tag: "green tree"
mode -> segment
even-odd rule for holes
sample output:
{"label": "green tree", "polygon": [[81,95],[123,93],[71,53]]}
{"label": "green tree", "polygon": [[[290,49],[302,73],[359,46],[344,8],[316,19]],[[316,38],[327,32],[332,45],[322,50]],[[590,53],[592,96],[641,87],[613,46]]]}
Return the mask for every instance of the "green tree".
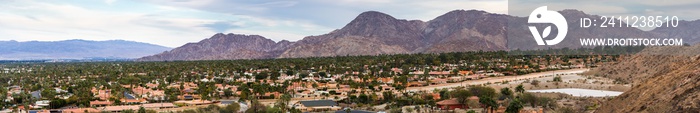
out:
{"label": "green tree", "polygon": [[51,100],[49,104],[49,108],[52,109],[57,109],[66,105],[68,103],[63,99],[53,99],[55,100]]}
{"label": "green tree", "polygon": [[252,99],[251,102],[252,103],[249,109],[246,110],[245,113],[266,113],[267,109],[267,107],[259,102],[255,99]]}
{"label": "green tree", "polygon": [[498,108],[499,106],[499,105],[493,98],[489,97],[480,97],[479,100],[479,102],[483,104],[485,108],[487,108],[491,110],[492,111]]}
{"label": "green tree", "polygon": [[137,113],[146,113],[146,111],[144,107],[141,107],[139,108]]}
{"label": "green tree", "polygon": [[231,98],[229,97],[233,96],[233,91],[232,90],[227,88],[227,89],[224,90],[224,96],[228,98]]}
{"label": "green tree", "polygon": [[399,108],[391,108],[389,112],[390,113],[402,113],[402,110]]}
{"label": "green tree", "polygon": [[523,107],[523,106],[519,99],[513,99],[513,101],[511,101],[506,109],[506,111],[504,112],[509,113],[519,113],[519,112]]}
{"label": "green tree", "polygon": [[490,87],[480,86],[471,86],[473,87],[469,88],[470,92],[474,95],[481,98],[482,97],[487,97],[491,98],[496,96],[496,94],[497,94],[495,89]]}
{"label": "green tree", "polygon": [[285,74],[289,76],[291,76],[295,74],[295,72],[291,70],[287,70]]}
{"label": "green tree", "polygon": [[279,108],[275,107],[269,107],[265,110],[266,112],[267,113],[287,113],[285,112],[281,112],[283,111]]}
{"label": "green tree", "polygon": [[368,104],[370,101],[369,96],[368,96],[365,94],[360,94],[358,97],[358,102],[361,103]]}
{"label": "green tree", "polygon": [[237,103],[235,102],[230,104],[226,106],[225,107],[225,108],[221,110],[221,113],[231,113],[238,112],[240,109],[240,105]]}
{"label": "green tree", "polygon": [[328,77],[326,72],[320,72],[318,73],[320,77]]}
{"label": "green tree", "polygon": [[466,106],[469,100],[469,97],[473,96],[472,95],[469,91],[462,89],[459,89],[455,90],[451,92],[452,97],[458,99],[456,100],[462,104],[465,109],[466,107]]}
{"label": "green tree", "polygon": [[527,103],[528,103],[532,106],[531,107],[535,108],[537,104],[540,104],[537,101],[540,99],[531,93],[522,93],[522,95],[520,97],[522,101],[522,102]]}
{"label": "green tree", "polygon": [[515,89],[516,92],[523,93],[525,92],[524,86],[521,84],[519,84]]}
{"label": "green tree", "polygon": [[48,88],[46,88],[41,91],[41,95],[42,97],[50,100],[54,98],[55,98],[56,93],[54,89]]}
{"label": "green tree", "polygon": [[454,69],[450,72],[451,74],[451,75],[455,76],[459,74],[459,70],[455,69]]}
{"label": "green tree", "polygon": [[305,78],[309,76],[309,74],[307,73],[300,73],[299,76],[299,78]]}
{"label": "green tree", "polygon": [[275,107],[280,108],[280,110],[284,113],[286,113],[288,110],[288,105],[291,100],[292,96],[288,94],[285,94],[280,96],[280,99],[277,100]]}
{"label": "green tree", "polygon": [[500,92],[503,96],[510,98],[511,98],[513,94],[512,90],[509,89],[511,88],[505,87],[501,89]]}
{"label": "green tree", "polygon": [[394,100],[395,96],[392,92],[382,92],[382,95],[385,102],[390,102]]}
{"label": "green tree", "polygon": [[134,110],[130,109],[126,110],[122,110],[121,113],[134,113]]}
{"label": "green tree", "polygon": [[547,108],[551,109],[556,108],[558,104],[556,102],[554,99],[546,97],[539,97],[537,102],[538,102],[539,105],[546,109],[549,109]]}

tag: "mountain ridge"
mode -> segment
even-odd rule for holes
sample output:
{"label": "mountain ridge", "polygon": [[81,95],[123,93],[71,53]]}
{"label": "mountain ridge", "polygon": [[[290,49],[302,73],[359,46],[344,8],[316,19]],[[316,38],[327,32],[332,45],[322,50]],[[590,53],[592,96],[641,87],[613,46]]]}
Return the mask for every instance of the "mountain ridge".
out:
{"label": "mountain ridge", "polygon": [[[422,53],[432,53],[478,51],[492,51],[529,48],[535,49],[558,48],[577,48],[582,47],[576,39],[581,38],[610,37],[633,37],[637,38],[662,36],[661,33],[646,32],[635,28],[628,27],[588,29],[578,28],[569,28],[570,33],[566,38],[575,38],[571,40],[566,40],[555,46],[538,46],[529,43],[535,43],[527,29],[507,29],[510,24],[518,25],[527,24],[527,18],[494,13],[478,10],[453,10],[428,21],[397,19],[388,14],[376,11],[367,11],[361,13],[343,27],[325,34],[304,37],[303,39],[294,42],[288,41],[257,41],[253,42],[224,40],[226,44],[235,45],[249,45],[245,47],[226,48],[229,45],[221,44],[222,47],[209,45],[207,48],[185,45],[163,53],[145,57],[138,59],[142,61],[187,60],[218,60],[251,59],[289,58],[312,57],[321,57],[355,55],[405,54]],[[568,16],[596,18],[600,16],[587,14],[582,11],[567,9],[558,12]],[[569,26],[578,26],[579,20],[575,18],[567,18]],[[240,35],[244,37],[251,37],[264,38],[259,40],[268,39],[258,35]],[[241,34],[228,33],[224,37],[234,37]],[[206,45],[208,39],[192,44]],[[210,38],[220,37],[225,34],[220,33]]]}
{"label": "mountain ridge", "polygon": [[139,58],[144,56],[161,52],[171,49],[167,47],[151,44],[140,42],[121,40],[117,40],[95,41],[79,39],[70,39],[72,40],[52,41],[23,41],[21,42],[12,40],[10,41],[0,41],[0,53],[0,60],[26,60],[49,59],[74,59],[97,58],[124,58],[128,59]]}

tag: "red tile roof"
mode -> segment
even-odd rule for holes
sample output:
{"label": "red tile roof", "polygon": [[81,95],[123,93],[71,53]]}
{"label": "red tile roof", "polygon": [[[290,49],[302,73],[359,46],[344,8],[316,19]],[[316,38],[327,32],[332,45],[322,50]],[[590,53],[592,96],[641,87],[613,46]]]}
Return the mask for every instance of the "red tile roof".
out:
{"label": "red tile roof", "polygon": [[76,108],[74,109],[65,109],[64,108],[63,113],[85,113],[86,109],[88,112],[89,113],[100,113],[101,111],[94,108]]}
{"label": "red tile roof", "polygon": [[436,104],[439,105],[463,105],[459,103],[456,98],[451,98],[453,99],[449,99],[437,102]]}

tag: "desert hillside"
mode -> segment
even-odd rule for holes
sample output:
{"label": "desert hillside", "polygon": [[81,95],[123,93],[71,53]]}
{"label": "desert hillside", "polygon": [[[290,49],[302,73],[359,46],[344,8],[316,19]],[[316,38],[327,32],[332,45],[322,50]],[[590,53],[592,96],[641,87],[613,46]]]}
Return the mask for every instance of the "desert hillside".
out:
{"label": "desert hillside", "polygon": [[623,56],[621,62],[610,62],[592,70],[587,74],[589,74],[616,79],[618,82],[635,84],[639,82],[642,82],[651,77],[654,76],[668,73],[694,61],[698,54],[700,54],[700,45],[693,46],[673,47],[651,47],[646,49],[635,55],[627,56]]}
{"label": "desert hillside", "polygon": [[639,53],[619,62],[604,66],[592,71],[597,75],[618,79],[620,81],[633,83],[632,89],[613,99],[605,103],[596,111],[602,113],[613,113],[644,112],[658,113],[671,112],[700,112],[700,82],[700,56],[697,55],[700,53],[700,45],[695,46],[675,47],[662,47],[648,48]]}

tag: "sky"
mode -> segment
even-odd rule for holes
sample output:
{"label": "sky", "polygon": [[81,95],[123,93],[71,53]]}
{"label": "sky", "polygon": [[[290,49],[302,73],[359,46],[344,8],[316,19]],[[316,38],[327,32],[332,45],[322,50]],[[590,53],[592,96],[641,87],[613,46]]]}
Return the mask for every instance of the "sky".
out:
{"label": "sky", "polygon": [[[19,41],[54,41],[75,39],[94,40],[123,40],[143,42],[171,47],[176,47],[208,38],[217,33],[229,33],[253,35],[260,35],[275,41],[287,40],[296,41],[310,35],[321,35],[332,31],[341,28],[359,14],[366,11],[378,11],[386,13],[400,19],[417,20],[427,21],[453,10],[463,9],[468,10],[473,9],[502,14],[508,14],[508,0],[0,0],[0,41],[14,40]],[[609,7],[613,10],[593,10],[598,8],[589,8],[593,14],[609,14],[628,13],[641,15],[654,13],[663,14],[684,13],[683,11],[696,15],[698,8],[689,6],[700,6],[697,1],[679,2],[653,2],[659,0],[648,0],[647,4],[640,4],[631,6]],[[681,19],[697,19],[698,17],[686,16]]]}
{"label": "sky", "polygon": [[293,0],[286,1],[282,0],[0,0],[0,40],[31,41],[54,41],[74,39],[95,40],[123,40],[143,42],[171,47],[177,47],[192,42],[196,42],[212,36],[217,33],[229,33],[253,35],[260,35],[275,41],[287,40],[294,41],[313,35],[321,35],[343,27],[360,13],[371,10],[383,12],[399,18],[423,20],[427,21],[447,12],[458,9],[478,9],[498,13],[506,13],[508,9],[502,9],[508,2],[504,0],[475,1],[463,0],[435,0],[431,1],[417,0]]}

